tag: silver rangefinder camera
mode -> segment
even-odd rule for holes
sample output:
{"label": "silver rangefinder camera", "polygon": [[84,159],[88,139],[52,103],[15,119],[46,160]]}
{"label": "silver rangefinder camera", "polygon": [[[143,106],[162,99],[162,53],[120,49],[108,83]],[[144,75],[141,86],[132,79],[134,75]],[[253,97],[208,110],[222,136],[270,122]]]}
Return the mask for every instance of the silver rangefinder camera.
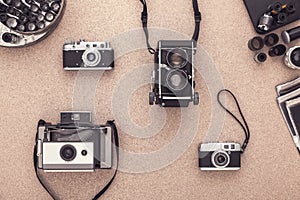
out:
{"label": "silver rangefinder camera", "polygon": [[112,70],[114,67],[114,50],[110,46],[109,42],[87,42],[83,40],[79,40],[78,42],[73,42],[67,41],[63,48],[63,64],[64,70]]}
{"label": "silver rangefinder camera", "polygon": [[91,172],[97,169],[108,169],[112,167],[112,127],[105,125],[92,125],[91,112],[75,112],[61,112],[61,122],[57,124],[45,123],[39,122],[37,138],[37,150],[36,154],[37,158],[38,168],[48,172]]}
{"label": "silver rangefinder camera", "polygon": [[204,143],[206,144],[201,144],[199,150],[199,166],[201,170],[239,170],[241,165],[240,162],[241,155],[242,151],[240,144],[236,143]]}

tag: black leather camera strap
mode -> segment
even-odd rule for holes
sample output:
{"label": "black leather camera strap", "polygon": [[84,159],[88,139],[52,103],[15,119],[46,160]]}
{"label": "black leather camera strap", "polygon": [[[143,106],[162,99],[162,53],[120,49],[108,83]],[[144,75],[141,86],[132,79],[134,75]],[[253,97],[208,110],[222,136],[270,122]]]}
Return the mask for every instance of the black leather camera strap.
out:
{"label": "black leather camera strap", "polygon": [[[141,18],[144,32],[145,34],[147,46],[149,53],[154,54],[155,52],[155,51],[151,46],[149,42],[149,34],[147,26],[148,18],[148,13],[146,0],[140,0],[140,1],[143,5],[143,10],[141,14]],[[195,28],[193,36],[192,35],[192,40],[195,41],[195,45],[196,45],[198,40],[200,31],[201,13],[200,13],[197,0],[192,0],[194,13],[195,23]]]}
{"label": "black leather camera strap", "polygon": [[[95,195],[92,199],[92,200],[96,200],[98,199],[108,190],[115,178],[118,170],[119,162],[119,138],[116,126],[114,122],[115,121],[107,121],[106,125],[111,127],[113,131],[114,136],[114,140],[116,148],[116,168],[114,173],[111,179],[100,192]],[[54,192],[49,189],[44,182],[41,177],[38,171],[38,165],[37,150],[38,134],[38,130],[39,126],[42,126],[46,124],[46,122],[42,120],[40,120],[38,124],[36,136],[35,141],[36,141],[34,146],[33,157],[35,172],[36,176],[40,183],[50,196],[55,200],[59,199],[55,197]]]}
{"label": "black leather camera strap", "polygon": [[[218,103],[220,104],[222,108],[236,120],[242,128],[245,134],[245,138],[246,137],[243,144],[241,148],[242,148],[242,152],[244,152],[246,148],[250,138],[250,131],[248,125],[242,112],[239,104],[237,99],[234,94],[230,91],[226,89],[220,90],[217,96]],[[224,93],[222,92],[226,92],[230,94],[233,98],[236,104],[240,115],[241,115],[243,122],[243,123],[230,111],[221,103],[220,98],[221,93]]]}

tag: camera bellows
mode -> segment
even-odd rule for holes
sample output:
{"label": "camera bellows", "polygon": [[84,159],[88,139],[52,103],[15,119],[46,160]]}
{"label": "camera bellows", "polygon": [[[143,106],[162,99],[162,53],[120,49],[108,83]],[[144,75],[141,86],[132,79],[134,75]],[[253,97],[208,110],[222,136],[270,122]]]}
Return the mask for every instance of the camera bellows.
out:
{"label": "camera bellows", "polygon": [[61,120],[59,124],[54,125],[41,120],[38,123],[36,137],[36,141],[33,154],[34,160],[34,164],[36,175],[39,181],[44,188],[53,199],[59,199],[48,187],[44,182],[38,171],[42,170],[45,172],[92,172],[97,169],[108,169],[112,168],[113,158],[112,140],[114,140],[116,152],[116,166],[113,177],[109,181],[107,185],[95,195],[94,199],[98,199],[110,186],[117,174],[119,161],[119,139],[117,128],[113,121],[109,121],[104,125],[97,125],[92,123],[91,112],[70,111],[72,112],[61,112]]}

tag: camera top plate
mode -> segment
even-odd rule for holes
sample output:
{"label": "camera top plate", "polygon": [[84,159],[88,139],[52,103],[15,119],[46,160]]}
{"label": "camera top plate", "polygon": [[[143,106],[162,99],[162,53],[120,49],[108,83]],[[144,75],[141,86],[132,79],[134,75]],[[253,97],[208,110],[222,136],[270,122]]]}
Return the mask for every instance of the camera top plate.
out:
{"label": "camera top plate", "polygon": [[[253,25],[257,33],[262,34],[268,33],[281,27],[291,23],[299,19],[300,19],[300,1],[298,0],[243,0],[246,7],[249,15],[251,19]],[[258,25],[260,17],[266,12],[269,5],[276,3],[277,2],[279,2],[283,4],[290,3],[294,3],[296,9],[295,13],[288,17],[286,22],[282,24],[275,24],[267,31],[263,31],[258,28]]]}

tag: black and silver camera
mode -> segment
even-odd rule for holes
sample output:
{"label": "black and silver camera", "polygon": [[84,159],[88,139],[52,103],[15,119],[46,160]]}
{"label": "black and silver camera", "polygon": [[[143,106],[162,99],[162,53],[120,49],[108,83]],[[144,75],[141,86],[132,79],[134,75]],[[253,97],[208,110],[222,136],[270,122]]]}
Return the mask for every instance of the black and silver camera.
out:
{"label": "black and silver camera", "polygon": [[188,107],[189,103],[193,101],[194,105],[199,105],[199,94],[194,91],[195,87],[194,74],[194,55],[196,52],[196,47],[200,31],[201,14],[198,7],[198,0],[192,0],[192,3],[194,12],[195,26],[194,33],[191,40],[163,40],[159,41],[156,50],[151,47],[149,40],[149,34],[147,26],[148,20],[148,13],[146,0],[139,0],[143,5],[143,10],[141,14],[141,19],[146,39],[146,42],[149,53],[154,54],[154,71],[152,77],[152,82],[151,91],[149,94],[149,105],[157,104],[163,107]]}
{"label": "black and silver camera", "polygon": [[[225,143],[217,142],[206,143],[200,144],[198,152],[199,154],[199,168],[206,171],[213,170],[239,170],[241,167],[241,154],[244,153],[250,139],[250,131],[249,127],[240,107],[237,99],[231,91],[226,89],[223,89],[218,92],[217,98],[218,102],[222,108],[236,120],[242,128],[245,134],[245,139],[242,145],[238,143],[233,142],[229,142]],[[221,101],[220,95],[225,92],[231,95],[235,102],[237,106],[240,115],[242,119],[241,122],[231,111],[227,109]]]}
{"label": "black and silver camera", "polygon": [[241,165],[240,162],[241,155],[242,151],[240,144],[236,143],[208,143],[204,144],[201,144],[199,150],[199,166],[201,170],[239,170]]}
{"label": "black and silver camera", "polygon": [[112,137],[113,131],[111,127],[106,125],[96,125],[92,124],[90,112],[61,112],[61,122],[56,125],[48,123],[39,123],[37,139],[37,149],[36,153],[37,159],[37,166],[38,168],[48,172],[79,172],[88,172],[93,171],[96,169],[108,169],[112,167]]}
{"label": "black and silver camera", "polygon": [[155,66],[152,79],[153,85],[152,90],[149,94],[149,105],[158,104],[164,107],[187,107],[191,101],[195,105],[199,105],[199,94],[194,91],[195,86],[194,75],[194,68],[193,64],[194,58],[194,54],[196,50],[195,43],[191,40],[166,40],[158,42],[158,47],[155,53]]}
{"label": "black and silver camera", "polygon": [[81,40],[77,42],[66,42],[63,48],[63,66],[65,70],[110,70],[114,68],[114,50],[110,46],[109,42],[88,42]]}

